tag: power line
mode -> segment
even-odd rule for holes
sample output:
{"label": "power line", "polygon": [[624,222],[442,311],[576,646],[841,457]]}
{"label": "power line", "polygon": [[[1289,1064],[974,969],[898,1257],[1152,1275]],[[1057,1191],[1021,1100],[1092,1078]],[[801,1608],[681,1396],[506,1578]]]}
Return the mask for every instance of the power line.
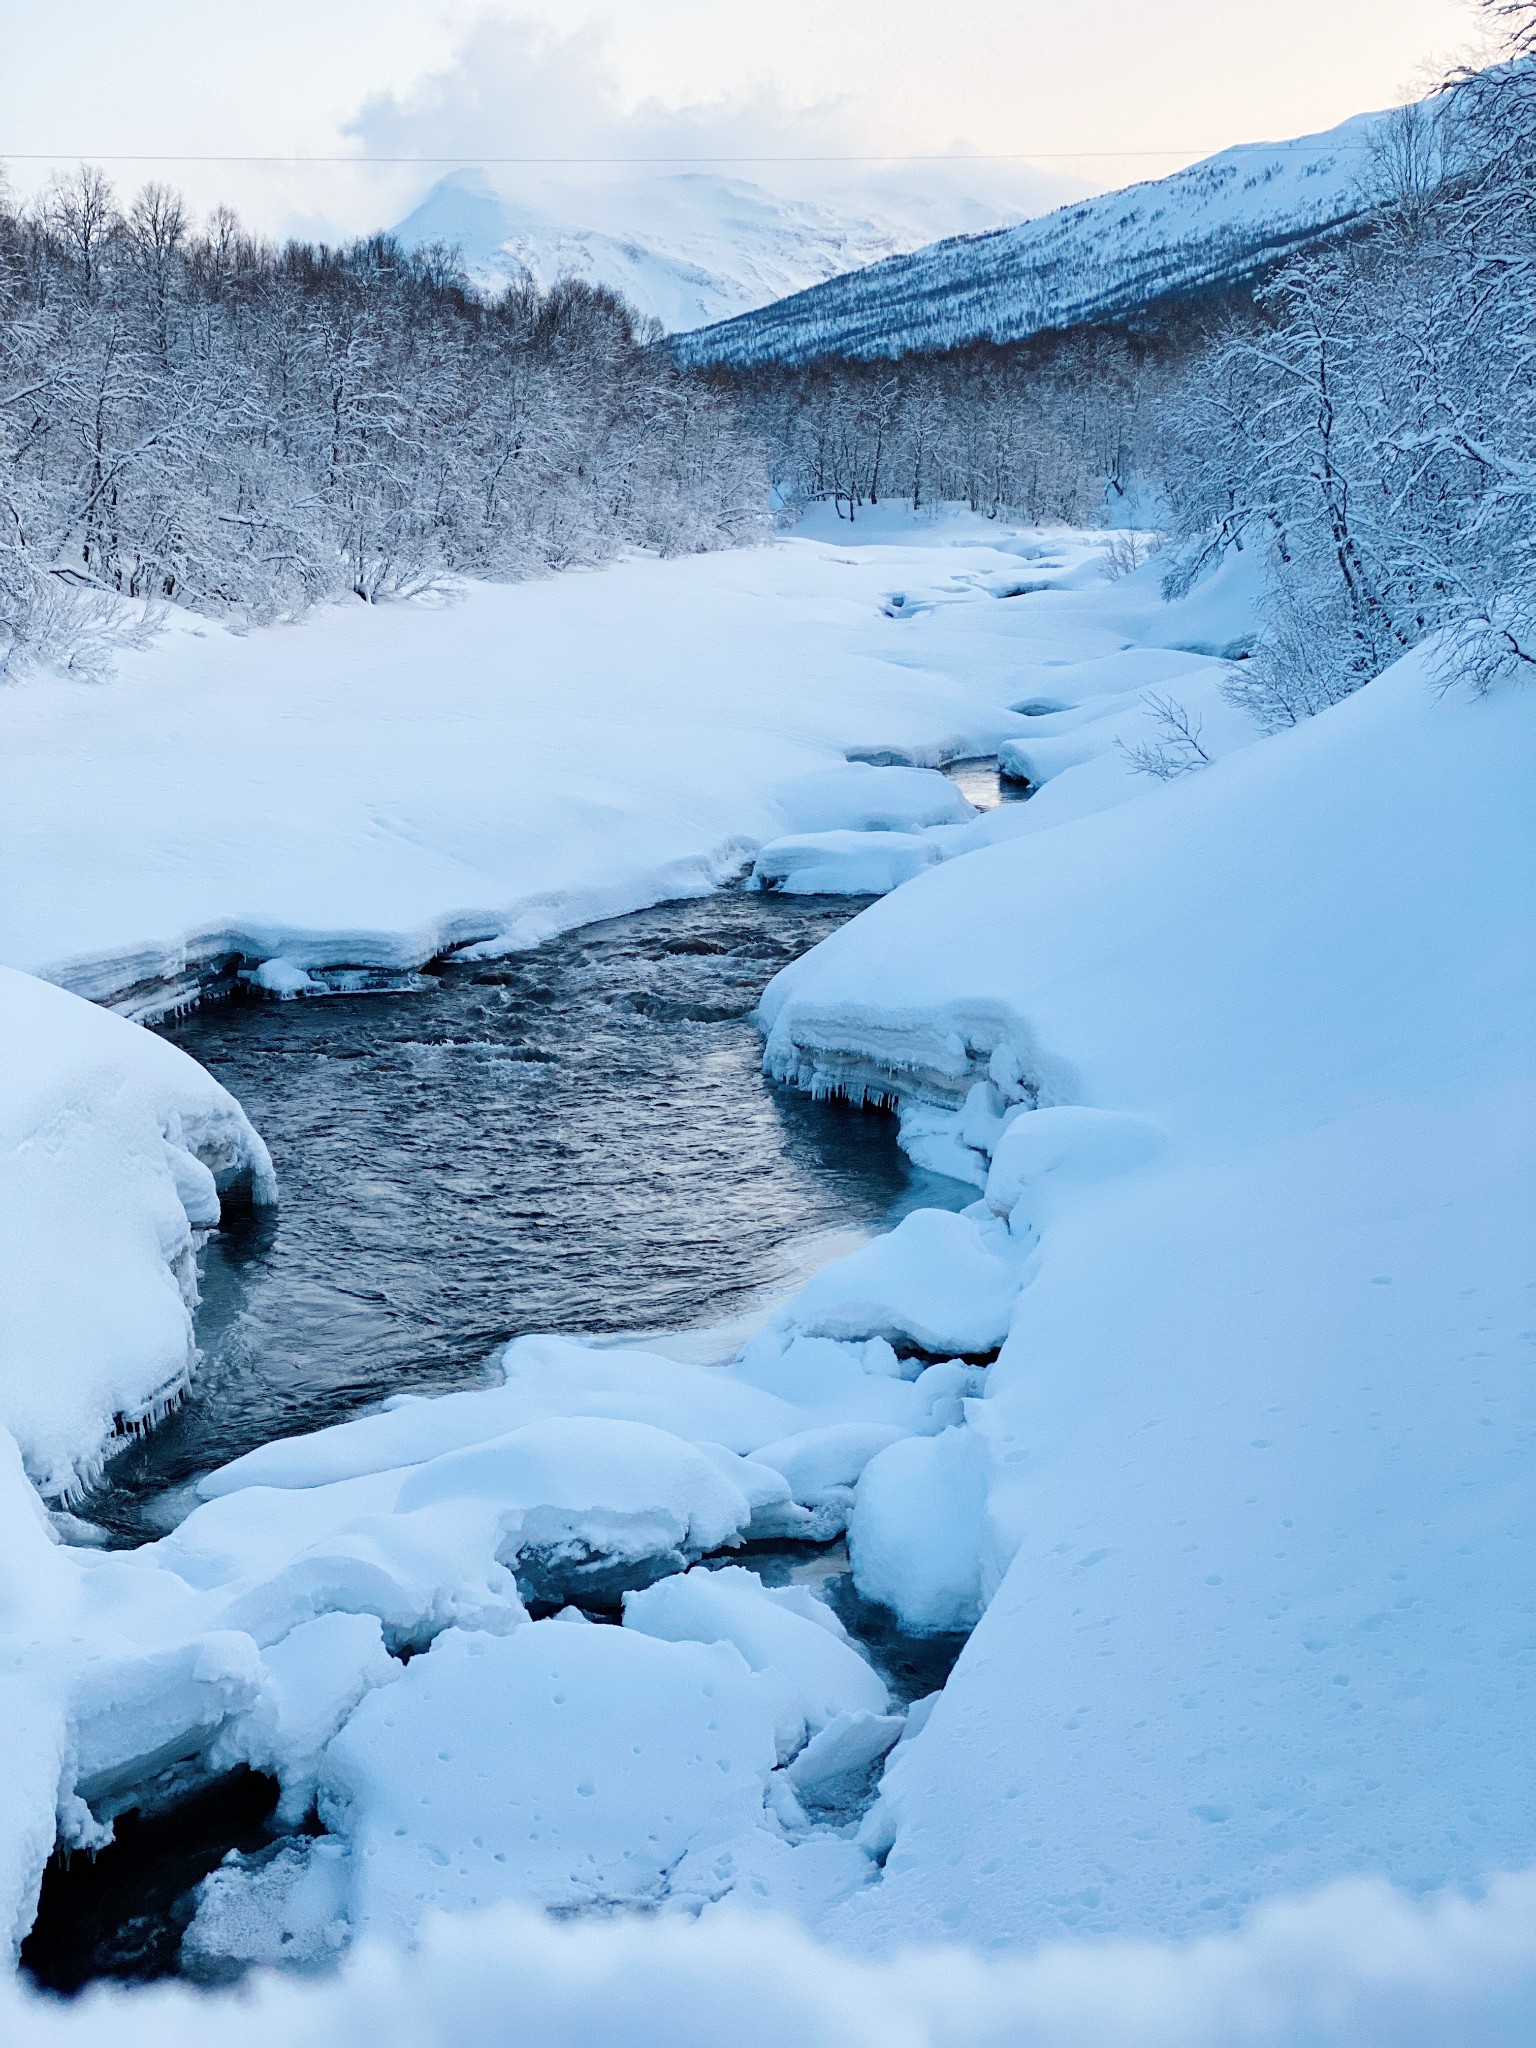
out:
{"label": "power line", "polygon": [[[1150,149],[1029,151],[1025,152],[920,153],[789,155],[600,156],[484,155],[266,155],[161,153],[0,151],[0,162],[67,162],[272,165],[341,165],[367,168],[375,165],[573,167],[668,165],[784,165],[946,163],[961,167],[980,162],[1017,162],[1131,159],[1171,156],[1199,157],[1220,153],[1204,145]],[[1333,144],[1332,149],[1339,152],[1369,149],[1369,144]]]}

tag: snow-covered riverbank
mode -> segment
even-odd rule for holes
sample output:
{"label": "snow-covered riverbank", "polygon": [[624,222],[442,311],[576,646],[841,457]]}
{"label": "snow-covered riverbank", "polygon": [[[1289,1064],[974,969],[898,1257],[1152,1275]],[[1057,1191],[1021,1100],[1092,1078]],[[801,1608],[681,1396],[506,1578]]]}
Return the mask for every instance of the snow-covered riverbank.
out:
{"label": "snow-covered riverbank", "polygon": [[[916,2039],[1032,2038],[1285,2041],[1307,2011],[1356,2044],[1382,2014],[1530,2010],[1519,1887],[1429,1917],[1367,1890],[1228,1933],[1272,1897],[1360,1877],[1424,1892],[1536,1861],[1530,1785],[1529,1392],[1516,1367],[1533,1127],[1529,790],[1536,699],[1437,694],[1416,658],[1294,734],[1262,742],[1219,700],[1217,654],[1251,631],[1243,563],[1170,608],[1148,572],[1106,583],[1093,539],[978,534],[965,523],[473,594],[454,610],[331,618],[242,643],[180,637],[102,693],[35,688],[0,707],[25,741],[12,814],[48,884],[14,907],[7,956],[118,997],[213,954],[413,964],[455,937],[506,946],[708,877],[769,843],[763,878],[868,885],[869,856],[905,841],[912,879],[779,978],[763,1003],[770,1067],[805,1084],[900,1096],[913,1153],[977,1184],[973,1212],[924,1212],[815,1277],[727,1369],[534,1340],[507,1353],[504,1386],[391,1409],[229,1466],[175,1535],[128,1555],[58,1548],[16,1461],[2,1500],[13,1761],[0,1811],[5,1917],[21,1935],[55,1823],[84,1844],[150,1773],[251,1762],[278,1775],[295,1818],[318,1796],[330,1843],[229,1880],[217,1905],[254,1953],[326,1955],[355,1930],[408,1939],[430,1907],[666,1901],[712,1917],[769,1903],[856,1954],[942,1939],[1011,1948],[1079,1934],[1221,1937],[1209,1949],[1125,1951],[1090,1983],[1076,1962],[902,1965],[872,1979],[831,1958],[761,2001],[762,2038],[886,2039],[898,2008]],[[742,1537],[827,1533],[845,1523],[858,1582],[920,1629],[979,1625],[942,1695],[904,1716],[819,1602],[696,1563]],[[129,1291],[170,1293],[209,1193],[162,1145],[191,1154],[192,1078],[162,1102],[130,1061],[155,1171],[112,1184]],[[622,1931],[572,1938],[466,1920],[451,1937],[491,1983],[513,1942],[535,1982],[632,1966]],[[926,763],[1011,742],[1035,798],[973,820],[925,776],[838,762],[850,750]],[[656,2039],[748,2017],[689,1934],[655,1934]],[[1193,711],[1215,766],[1168,783],[1133,774],[1124,747],[1157,738],[1153,689]],[[342,2037],[396,1969],[376,1958],[281,2022]],[[39,1313],[11,1385],[82,1400],[74,1354]],[[526,1616],[602,1581],[631,1588],[621,1628]],[[56,1144],[46,1102],[17,1132],[4,1169],[22,1199]],[[66,1223],[40,1207],[45,1245],[15,1283],[36,1304],[73,1254]],[[767,1932],[735,1934],[746,1978],[802,1951]],[[144,1047],[169,1049],[50,990],[45,1000]],[[254,1182],[258,1143],[218,1104]]]}
{"label": "snow-covered riverbank", "polygon": [[[0,867],[26,879],[0,906],[0,959],[104,1000],[160,995],[226,956],[411,966],[470,938],[522,946],[583,921],[710,888],[776,836],[848,827],[922,828],[967,817],[963,802],[844,765],[848,750],[924,763],[985,752],[1032,727],[1009,706],[1041,696],[1046,664],[1066,661],[1075,697],[1211,666],[1197,656],[1160,654],[1115,674],[1115,652],[1146,633],[1207,643],[1222,607],[1201,601],[1164,621],[1149,588],[1100,584],[1105,536],[1002,532],[977,518],[894,528],[882,546],[842,535],[510,586],[468,585],[442,606],[331,606],[298,625],[244,635],[180,617],[150,650],[126,653],[110,687],[37,682],[0,693]],[[1062,623],[1042,636],[1013,590],[1098,585],[1055,600]]]}

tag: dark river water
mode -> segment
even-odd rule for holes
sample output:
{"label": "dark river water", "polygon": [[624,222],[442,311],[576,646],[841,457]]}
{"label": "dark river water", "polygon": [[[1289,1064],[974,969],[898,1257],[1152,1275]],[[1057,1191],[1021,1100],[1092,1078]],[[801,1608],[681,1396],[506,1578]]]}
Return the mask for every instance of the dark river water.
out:
{"label": "dark river water", "polygon": [[760,1075],[761,1038],[748,1018],[771,974],[863,907],[860,902],[727,891],[596,925],[505,961],[434,970],[427,991],[210,1005],[166,1030],[238,1097],[272,1148],[283,1196],[278,1210],[232,1220],[206,1247],[198,1331],[202,1357],[190,1396],[172,1418],[119,1454],[81,1512],[123,1543],[160,1533],[175,1488],[266,1440],[330,1423],[404,1389],[439,1391],[483,1382],[488,1354],[504,1339],[533,1330],[600,1333],[689,1328],[729,1318],[793,1278],[816,1234],[888,1226],[914,1205],[963,1206],[975,1190],[915,1172],[896,1147],[894,1118],[773,1086]]}

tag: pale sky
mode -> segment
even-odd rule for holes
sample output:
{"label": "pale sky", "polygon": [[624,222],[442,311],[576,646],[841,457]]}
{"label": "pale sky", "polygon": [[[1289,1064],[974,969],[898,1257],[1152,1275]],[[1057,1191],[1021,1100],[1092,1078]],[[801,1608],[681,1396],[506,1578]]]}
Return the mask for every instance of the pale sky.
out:
{"label": "pale sky", "polygon": [[[1476,44],[1472,0],[843,0],[532,0],[497,6],[473,0],[107,0],[0,0],[0,157],[14,186],[28,190],[48,173],[32,156],[102,162],[124,189],[160,175],[202,206],[227,197],[259,228],[361,231],[396,219],[445,167],[378,164],[378,156],[750,154],[919,153],[957,148],[1022,156],[1104,188],[1159,174],[1232,143],[1301,134],[1409,95]],[[358,165],[178,163],[172,157],[348,155]],[[771,167],[742,165],[740,175],[784,183]]]}

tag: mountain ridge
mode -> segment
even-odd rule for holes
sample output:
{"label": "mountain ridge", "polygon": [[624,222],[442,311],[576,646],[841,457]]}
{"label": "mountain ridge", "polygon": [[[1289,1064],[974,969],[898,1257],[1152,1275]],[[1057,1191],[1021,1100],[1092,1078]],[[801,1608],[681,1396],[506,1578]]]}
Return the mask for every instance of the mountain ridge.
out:
{"label": "mountain ridge", "polygon": [[1376,206],[1385,191],[1393,124],[1411,118],[1397,109],[1356,115],[1332,129],[1282,142],[1237,145],[1178,172],[1060,207],[1044,217],[980,234],[951,237],[819,284],[760,309],[673,337],[674,352],[688,366],[794,364],[830,354],[867,360],[982,341],[1005,343],[1125,314],[1166,296],[1241,283],[1305,242],[1346,230]]}
{"label": "mountain ridge", "polygon": [[958,156],[913,188],[892,174],[843,180],[808,198],[777,192],[745,178],[698,171],[580,184],[543,180],[516,193],[501,191],[483,169],[467,167],[440,179],[393,232],[408,248],[438,242],[458,246],[473,284],[491,292],[527,278],[544,287],[569,274],[609,286],[671,333],[731,318],[949,233],[1015,223],[1058,201],[1069,182],[1023,167],[1004,170]]}

